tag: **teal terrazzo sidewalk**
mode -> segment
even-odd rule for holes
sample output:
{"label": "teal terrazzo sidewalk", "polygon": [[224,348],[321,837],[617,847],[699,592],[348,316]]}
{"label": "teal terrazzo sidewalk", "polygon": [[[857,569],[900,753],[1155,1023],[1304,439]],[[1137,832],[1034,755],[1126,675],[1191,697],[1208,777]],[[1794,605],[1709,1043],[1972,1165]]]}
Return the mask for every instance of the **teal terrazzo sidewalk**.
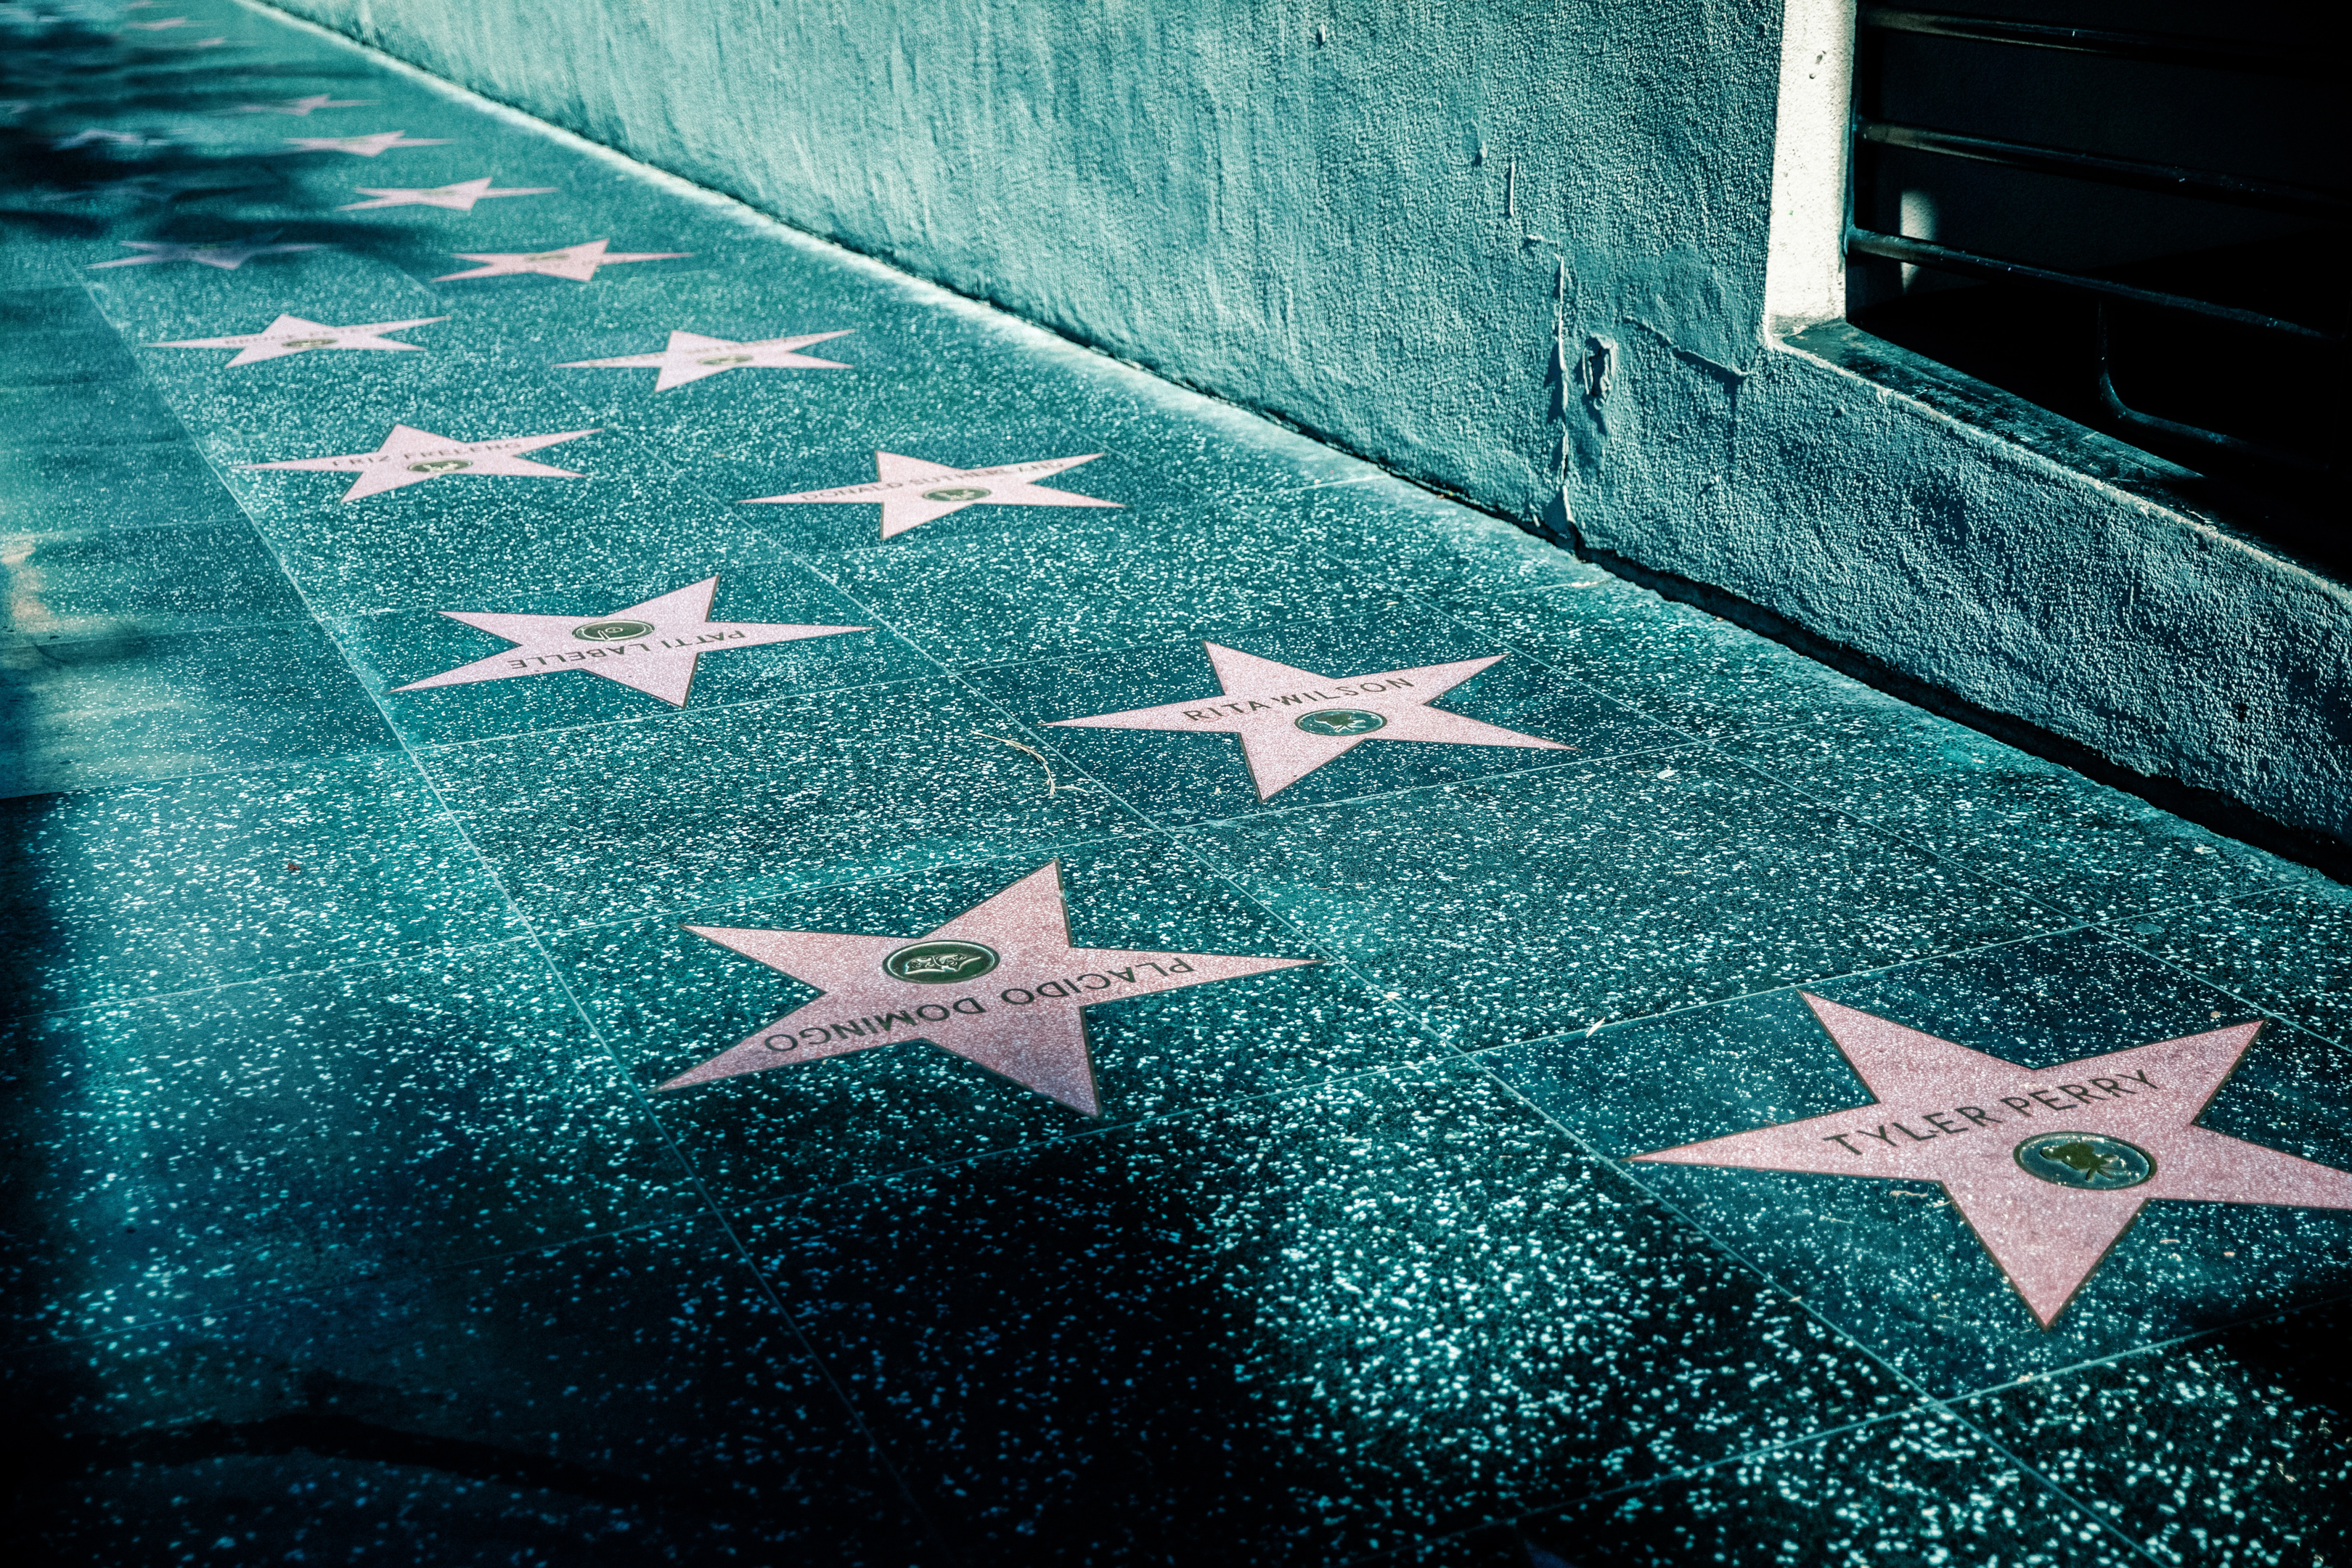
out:
{"label": "teal terrazzo sidewalk", "polygon": [[1930,715],[1330,450],[836,250],[257,9],[193,1],[8,20],[10,188],[0,198],[0,784],[9,977],[6,1268],[19,1542],[54,1563],[1563,1564],[2336,1563],[2352,1465],[2331,1344],[2352,1289],[2352,900],[2339,885]]}

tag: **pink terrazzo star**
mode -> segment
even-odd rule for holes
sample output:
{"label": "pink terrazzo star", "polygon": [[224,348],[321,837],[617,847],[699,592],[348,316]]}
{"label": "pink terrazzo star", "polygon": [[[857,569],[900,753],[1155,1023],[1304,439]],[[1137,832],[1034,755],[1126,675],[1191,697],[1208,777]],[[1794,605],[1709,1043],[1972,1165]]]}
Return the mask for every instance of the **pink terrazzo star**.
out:
{"label": "pink terrazzo star", "polygon": [[89,128],[51,142],[52,151],[70,151],[96,145],[121,145],[138,147],[170,145],[170,138],[166,136],[151,137],[142,132],[117,132],[96,128]]}
{"label": "pink terrazzo star", "polygon": [[1055,726],[1238,735],[1260,799],[1267,799],[1367,740],[1573,750],[1560,742],[1530,736],[1426,706],[1433,700],[1502,659],[1500,656],[1335,679],[1211,643],[1203,643],[1223,689],[1220,695],[1146,709],[1055,721]]}
{"label": "pink terrazzo star", "polygon": [[219,111],[225,115],[257,113],[279,113],[306,118],[317,110],[362,106],[374,100],[337,100],[324,93],[307,97],[261,103],[242,104]]}
{"label": "pink terrazzo star", "polygon": [[181,340],[154,343],[153,347],[233,349],[239,351],[226,364],[228,369],[318,350],[421,351],[421,345],[394,340],[382,334],[448,321],[447,316],[340,326],[319,323],[283,313],[259,332],[200,340]]}
{"label": "pink terrazzo star", "polygon": [[146,253],[90,265],[95,269],[186,261],[226,270],[236,270],[254,257],[327,248],[323,245],[312,243],[271,244],[247,241],[203,243],[148,242],[118,242]]}
{"label": "pink terrazzo star", "polygon": [[305,459],[236,465],[241,469],[346,472],[356,473],[356,480],[341,499],[347,503],[385,491],[445,477],[518,476],[578,478],[580,474],[529,460],[520,454],[598,433],[593,429],[474,442],[460,441],[397,424],[375,452]]}
{"label": "pink terrazzo star", "polygon": [[1809,994],[1803,998],[1875,1098],[1875,1104],[1636,1156],[1639,1161],[1862,1176],[1939,1184],[2044,1328],[2049,1327],[2151,1199],[2352,1209],[2352,1174],[2194,1124],[2263,1026],[2245,1023],[2034,1070]]}
{"label": "pink terrazzo star", "polygon": [[583,282],[593,280],[599,268],[616,264],[685,258],[693,253],[607,253],[607,238],[535,253],[452,253],[462,258],[486,264],[469,270],[436,277],[435,282],[498,276],[542,275]]}
{"label": "pink terrazzo star", "polygon": [[765,340],[739,342],[672,330],[666,348],[658,353],[562,363],[555,368],[656,368],[658,373],[654,390],[657,393],[730,371],[751,368],[851,368],[842,363],[799,353],[799,349],[853,333],[851,329]]}
{"label": "pink terrazzo star", "polygon": [[681,707],[686,704],[701,655],[872,629],[861,626],[712,622],[708,612],[719,578],[715,576],[607,614],[590,616],[441,611],[444,616],[514,643],[509,650],[396,689],[404,692],[576,670],[609,679]]}
{"label": "pink terrazzo star", "polygon": [[[373,158],[390,149],[449,144],[447,139],[410,139],[403,130],[344,137],[305,137],[285,138],[294,152],[339,152]],[[486,193],[503,195],[521,193]]]}
{"label": "pink terrazzo star", "polygon": [[336,210],[360,210],[413,205],[425,205],[470,214],[478,200],[556,194],[557,187],[493,188],[490,177],[487,176],[433,188],[357,188],[361,194],[373,199],[343,205]]}
{"label": "pink terrazzo star", "polygon": [[981,904],[919,937],[699,927],[686,928],[824,992],[730,1048],[660,1087],[676,1089],[913,1039],[925,1039],[1088,1116],[1100,1113],[1082,1014],[1089,1005],[1298,966],[1313,960],[1074,947],[1069,937],[1057,861],[1032,873]]}
{"label": "pink terrazzo star", "polygon": [[877,451],[877,482],[807,492],[748,499],[744,504],[823,503],[878,503],[881,509],[881,537],[886,539],[974,505],[1118,508],[1118,503],[1049,488],[1034,482],[1096,459],[1102,453],[962,470],[913,458]]}

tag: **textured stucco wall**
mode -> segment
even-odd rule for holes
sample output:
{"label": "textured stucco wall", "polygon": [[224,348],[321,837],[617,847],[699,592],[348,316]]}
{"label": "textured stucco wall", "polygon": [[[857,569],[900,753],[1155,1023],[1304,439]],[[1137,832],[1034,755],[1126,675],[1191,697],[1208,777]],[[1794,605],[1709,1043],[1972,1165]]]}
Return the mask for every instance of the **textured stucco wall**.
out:
{"label": "textured stucco wall", "polygon": [[1496,5],[1387,0],[1349,10],[1247,0],[793,4],[764,0],[300,0],[290,6],[444,75],[834,238],[1192,384],[1273,410],[1504,510],[1532,517],[1555,489],[1559,428],[1550,413],[1559,270],[1566,262],[1570,321],[1643,313],[1716,357],[1737,359],[1759,314],[1779,32],[1777,3]]}
{"label": "textured stucco wall", "polygon": [[1979,705],[2050,730],[2137,772],[2227,794],[2297,827],[2346,836],[2352,801],[2352,595],[2285,562],[1863,381],[1830,356],[1767,343],[1761,332],[1782,0],[1566,0],[1563,4],[1108,0],[814,4],[784,0],[280,0],[286,7],[503,101],[1186,383],[1264,410],[1495,511],[1559,527],[1640,565],[1718,588]]}

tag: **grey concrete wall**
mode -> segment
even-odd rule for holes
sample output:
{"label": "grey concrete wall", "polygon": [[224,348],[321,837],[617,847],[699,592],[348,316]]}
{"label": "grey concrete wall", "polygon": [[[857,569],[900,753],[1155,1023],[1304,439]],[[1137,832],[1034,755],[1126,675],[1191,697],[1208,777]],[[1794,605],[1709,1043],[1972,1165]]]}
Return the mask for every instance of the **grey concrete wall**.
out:
{"label": "grey concrete wall", "polygon": [[1269,413],[1478,505],[1732,595],[1990,710],[2043,728],[2135,772],[2232,796],[2290,826],[2343,837],[2352,826],[2352,594],[2164,503],[2163,468],[2079,432],[2039,432],[2045,451],[2081,437],[2105,478],[2038,454],[2016,409],[1996,436],[1967,427],[1968,400],[1866,379],[1867,345],[1768,342],[1762,298],[1779,62],[1780,0],[1567,0],[1564,4],[1108,0],[810,4],[759,0],[283,0],[285,8],[824,236],[1184,382]]}

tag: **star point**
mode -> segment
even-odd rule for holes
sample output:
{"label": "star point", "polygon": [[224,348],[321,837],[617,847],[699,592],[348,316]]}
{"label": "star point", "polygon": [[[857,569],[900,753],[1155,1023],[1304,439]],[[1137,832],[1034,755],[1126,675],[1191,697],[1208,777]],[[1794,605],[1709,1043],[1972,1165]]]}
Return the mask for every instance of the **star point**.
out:
{"label": "star point", "polygon": [[124,145],[133,147],[170,145],[169,136],[152,137],[141,132],[118,132],[98,128],[87,128],[79,132],[53,141],[50,145],[52,151],[69,151],[93,146]]}
{"label": "star point", "polygon": [[508,650],[395,689],[403,692],[579,670],[616,682],[678,707],[685,706],[702,655],[872,629],[868,627],[710,621],[709,612],[719,578],[715,576],[605,614],[587,616],[445,611],[441,615],[511,643]]}
{"label": "star point", "polygon": [[92,269],[185,261],[233,271],[256,256],[317,250],[328,247],[319,243],[253,243],[244,242],[185,243],[119,241],[145,254],[91,264]]}
{"label": "star point", "polygon": [[221,112],[225,114],[268,113],[279,113],[306,118],[316,110],[363,106],[374,100],[337,100],[325,93],[308,97],[267,102],[237,105]]}
{"label": "star point", "polygon": [[607,253],[608,238],[531,253],[452,253],[460,258],[485,263],[477,268],[436,277],[434,282],[512,275],[541,275],[582,282],[592,281],[600,267],[617,264],[686,258],[693,253]]}
{"label": "star point", "polygon": [[422,205],[467,213],[482,199],[526,196],[557,193],[557,187],[493,188],[489,175],[433,188],[384,188],[357,187],[361,194],[373,199],[345,205],[336,209],[344,211]]}
{"label": "star point", "polygon": [[802,354],[797,350],[852,333],[852,329],[750,342],[738,342],[672,330],[666,348],[658,353],[558,364],[555,368],[656,368],[659,371],[654,389],[657,393],[733,370],[759,368],[851,368],[842,363]]}
{"label": "star point", "polygon": [[876,482],[813,491],[748,499],[741,504],[878,504],[882,510],[881,536],[884,540],[975,505],[1118,508],[1122,504],[1047,487],[1036,482],[1101,457],[1103,453],[971,468],[957,468],[907,456],[877,451]]}
{"label": "star point", "polygon": [[163,342],[149,345],[154,347],[219,349],[233,348],[239,351],[225,368],[232,368],[318,350],[369,350],[422,352],[422,345],[394,341],[381,334],[448,321],[447,316],[340,326],[319,323],[283,313],[259,332],[206,339]]}
{"label": "star point", "polygon": [[690,926],[686,929],[820,990],[823,994],[781,1016],[729,1049],[659,1086],[667,1090],[922,1038],[1089,1117],[1101,1113],[1083,1012],[1094,1004],[1310,964],[1316,960],[1076,947],[1071,943],[1058,860],[1024,877],[1001,892],[926,932],[912,937]]}
{"label": "star point", "polygon": [[1497,656],[1336,679],[1213,643],[1202,643],[1223,690],[1217,696],[1131,710],[1057,721],[1047,726],[1231,734],[1239,738],[1260,800],[1269,798],[1365,742],[1373,740],[1572,750],[1564,743],[1524,734],[1428,706],[1431,702],[1507,657]]}
{"label": "star point", "polygon": [[236,465],[240,469],[344,472],[355,475],[355,481],[341,499],[346,504],[374,494],[446,477],[519,476],[579,479],[580,474],[528,460],[522,454],[598,433],[593,429],[473,442],[461,441],[397,424],[375,452],[293,460]]}
{"label": "star point", "polygon": [[1874,1099],[1869,1105],[1637,1155],[1636,1162],[1738,1167],[1938,1184],[2044,1330],[2051,1327],[2151,1199],[2352,1209],[2352,1174],[2194,1124],[2263,1026],[2259,1019],[2067,1062],[2039,1071],[1811,994],[1800,994]]}

